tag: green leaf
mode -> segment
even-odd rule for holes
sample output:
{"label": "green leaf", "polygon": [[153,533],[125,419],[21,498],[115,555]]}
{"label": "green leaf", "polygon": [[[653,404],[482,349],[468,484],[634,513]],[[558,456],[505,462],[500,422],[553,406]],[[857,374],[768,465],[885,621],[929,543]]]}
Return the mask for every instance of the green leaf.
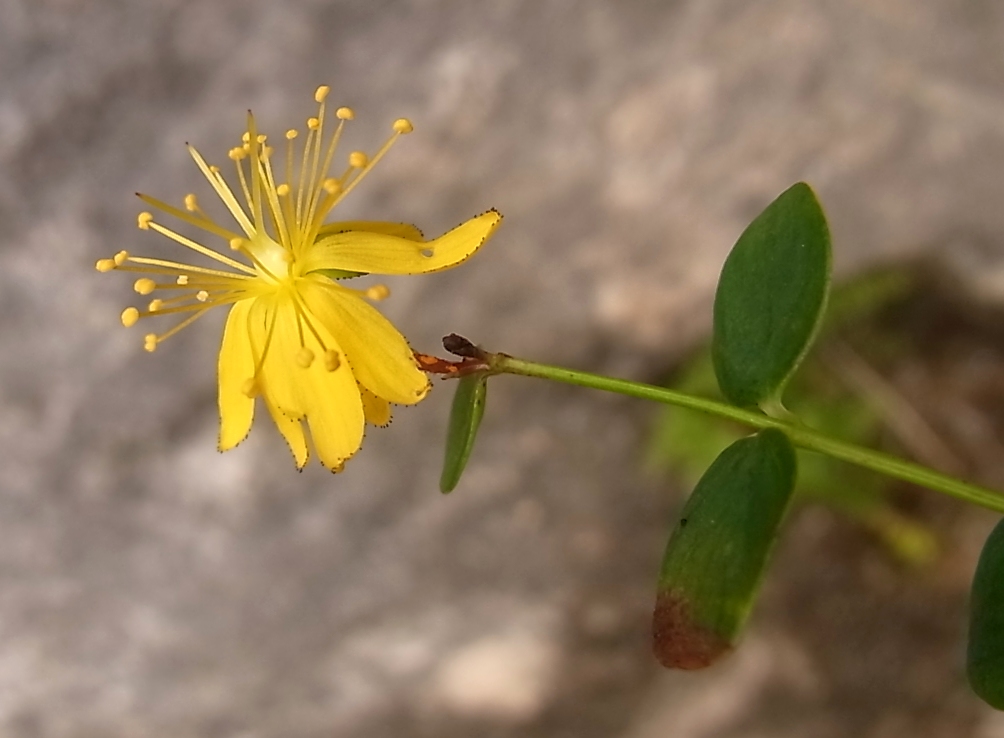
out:
{"label": "green leaf", "polygon": [[792,444],[781,431],[767,428],[756,435],[738,440],[721,453],[697,484],[671,534],[661,566],[653,624],[653,649],[660,663],[669,668],[694,669],[705,668],[734,646],[748,615],[794,489],[797,461]]}
{"label": "green leaf", "polygon": [[712,348],[715,371],[722,392],[729,401],[740,406],[758,405],[765,409],[779,408],[784,386],[807,352],[820,325],[827,299],[831,269],[830,237],[824,214],[811,188],[806,183],[797,183],[780,195],[743,232],[724,264],[715,297]]}
{"label": "green leaf", "polygon": [[998,710],[1004,710],[1004,519],[996,525],[986,541],[977,566],[971,590],[969,635],[967,655],[967,673],[972,688],[983,700]]}
{"label": "green leaf", "polygon": [[462,377],[456,381],[457,386],[451,409],[443,468],[440,481],[440,488],[443,493],[449,493],[457,486],[473,448],[477,433],[485,409],[488,375],[480,373]]}

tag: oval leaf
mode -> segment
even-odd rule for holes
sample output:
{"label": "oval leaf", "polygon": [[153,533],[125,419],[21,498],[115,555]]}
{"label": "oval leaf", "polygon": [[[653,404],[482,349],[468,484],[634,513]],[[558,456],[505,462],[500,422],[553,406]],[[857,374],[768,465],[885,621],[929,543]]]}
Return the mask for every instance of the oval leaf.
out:
{"label": "oval leaf", "polygon": [[447,436],[444,464],[440,481],[440,488],[443,493],[449,493],[457,486],[473,448],[479,426],[485,409],[488,376],[482,373],[464,376],[457,380],[457,386],[452,405]]}
{"label": "oval leaf", "polygon": [[985,701],[998,710],[1004,710],[1004,519],[993,530],[984,545],[974,577],[971,591],[969,636],[967,654],[967,674],[973,690]]}
{"label": "oval leaf", "polygon": [[668,668],[697,669],[708,666],[735,645],[750,610],[795,486],[796,460],[792,444],[780,430],[766,429],[754,436],[738,440],[721,453],[695,487],[669,539],[661,567],[653,623],[653,648],[658,661]]}
{"label": "oval leaf", "polygon": [[743,232],[725,262],[717,288],[714,306],[712,348],[715,373],[724,396],[733,403],[742,406],[758,405],[767,408],[779,406],[784,386],[808,350],[820,325],[828,294],[831,269],[830,235],[823,211],[811,188],[806,183],[797,183],[780,195]]}

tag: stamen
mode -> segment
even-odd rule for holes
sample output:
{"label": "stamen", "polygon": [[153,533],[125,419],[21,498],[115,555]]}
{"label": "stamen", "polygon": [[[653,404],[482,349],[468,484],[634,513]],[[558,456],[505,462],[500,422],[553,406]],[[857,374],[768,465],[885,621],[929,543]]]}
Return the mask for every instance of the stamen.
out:
{"label": "stamen", "polygon": [[414,127],[410,120],[406,118],[399,118],[393,124],[393,129],[396,133],[403,134],[413,133]]}
{"label": "stamen", "polygon": [[144,349],[148,352],[153,352],[157,349],[158,339],[156,335],[152,333],[148,334],[144,337]]}
{"label": "stamen", "polygon": [[116,266],[121,266],[129,258],[129,254],[126,250],[121,250],[112,258]]}
{"label": "stamen", "polygon": [[372,301],[381,301],[390,296],[390,290],[386,285],[382,284],[374,285],[367,288],[364,293],[366,297]]}
{"label": "stamen", "polygon": [[137,308],[133,307],[128,307],[121,313],[121,321],[124,327],[132,327],[138,320],[140,316]]}
{"label": "stamen", "polygon": [[201,213],[202,212],[195,194],[189,192],[184,199],[184,205],[189,212]]}
{"label": "stamen", "polygon": [[317,103],[323,103],[330,91],[330,87],[325,85],[321,85],[316,89],[314,98]]}
{"label": "stamen", "polygon": [[104,258],[97,261],[95,266],[97,271],[104,273],[115,269],[116,265],[114,259],[108,258]]}
{"label": "stamen", "polygon": [[148,306],[148,312],[152,313],[156,312],[161,309],[165,301],[159,298],[154,298],[156,299],[151,300]]}
{"label": "stamen", "polygon": [[205,290],[199,290],[195,295],[196,300],[200,302],[205,303],[209,298],[209,292]]}
{"label": "stamen", "polygon": [[340,367],[341,361],[338,352],[334,349],[327,349],[324,353],[324,363],[325,369],[329,372],[334,372]]}
{"label": "stamen", "polygon": [[338,119],[343,120],[353,120],[355,116],[353,108],[348,107],[341,107],[337,109],[335,114]]}
{"label": "stamen", "polygon": [[134,291],[141,295],[149,295],[156,289],[156,283],[151,278],[139,278],[134,284]]}
{"label": "stamen", "polygon": [[352,151],[349,156],[349,165],[355,168],[364,168],[368,162],[368,157],[363,151]]}
{"label": "stamen", "polygon": [[153,215],[150,213],[145,211],[140,213],[137,217],[137,222],[138,228],[144,230],[148,230],[153,219]]}
{"label": "stamen", "polygon": [[176,282],[178,285],[185,286],[189,284],[189,276],[184,274],[178,276]]}
{"label": "stamen", "polygon": [[276,191],[277,195],[281,197],[285,197],[289,195],[290,190],[290,186],[285,183],[276,186]]}

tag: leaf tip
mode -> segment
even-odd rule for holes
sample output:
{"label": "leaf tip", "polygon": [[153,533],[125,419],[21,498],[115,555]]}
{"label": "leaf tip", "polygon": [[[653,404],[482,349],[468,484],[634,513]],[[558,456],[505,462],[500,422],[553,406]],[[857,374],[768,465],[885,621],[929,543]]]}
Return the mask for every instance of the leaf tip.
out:
{"label": "leaf tip", "polygon": [[658,594],[653,615],[652,632],[653,653],[664,667],[687,670],[705,669],[731,650],[731,644],[712,630],[694,620],[691,609],[686,599],[677,591],[663,591]]}

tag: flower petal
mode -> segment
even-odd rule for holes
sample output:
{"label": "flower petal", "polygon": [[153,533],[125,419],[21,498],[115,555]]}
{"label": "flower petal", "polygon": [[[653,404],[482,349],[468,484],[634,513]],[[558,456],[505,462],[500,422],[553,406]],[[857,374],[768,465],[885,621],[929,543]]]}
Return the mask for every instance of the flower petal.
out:
{"label": "flower petal", "polygon": [[343,221],[326,224],[319,229],[317,241],[332,235],[353,231],[358,231],[383,234],[420,242],[424,240],[422,232],[415,226],[411,224],[376,221]]}
{"label": "flower petal", "polygon": [[297,470],[303,470],[309,458],[309,453],[305,435],[301,421],[295,419],[272,404],[266,395],[264,399],[267,408],[280,433],[286,441],[293,455]]}
{"label": "flower petal", "polygon": [[457,265],[474,254],[498,226],[502,216],[494,209],[469,220],[436,239],[424,243],[376,232],[354,231],[334,234],[317,240],[305,256],[303,273],[324,269],[386,274],[415,274],[439,271]]}
{"label": "flower petal", "polygon": [[[317,358],[305,369],[295,360],[301,348],[301,333],[292,295],[280,293],[275,300],[275,325],[272,343],[263,364],[264,391],[270,401],[294,420],[301,416],[305,418],[315,450],[322,464],[336,471],[361,447],[365,420],[359,389],[348,360],[343,356],[337,341],[318,319],[311,322],[323,342],[323,346],[307,325],[302,326],[302,346],[311,350]],[[338,352],[342,359],[336,371],[328,371],[322,358],[325,348]]]}
{"label": "flower petal", "polygon": [[233,448],[246,438],[252,425],[254,412],[254,400],[243,392],[244,383],[254,375],[254,363],[247,319],[253,300],[242,300],[232,306],[226,322],[218,362],[218,402],[221,421],[218,448],[222,452]]}
{"label": "flower petal", "polygon": [[390,403],[382,398],[378,397],[361,385],[359,386],[366,421],[373,425],[381,427],[386,427],[391,422],[391,414]]}
{"label": "flower petal", "polygon": [[389,321],[355,292],[317,276],[310,276],[300,281],[300,292],[310,312],[332,333],[336,335],[352,366],[357,381],[377,396],[389,401],[401,404],[415,404],[425,396],[429,387],[429,379],[419,368],[412,351],[404,337]]}

